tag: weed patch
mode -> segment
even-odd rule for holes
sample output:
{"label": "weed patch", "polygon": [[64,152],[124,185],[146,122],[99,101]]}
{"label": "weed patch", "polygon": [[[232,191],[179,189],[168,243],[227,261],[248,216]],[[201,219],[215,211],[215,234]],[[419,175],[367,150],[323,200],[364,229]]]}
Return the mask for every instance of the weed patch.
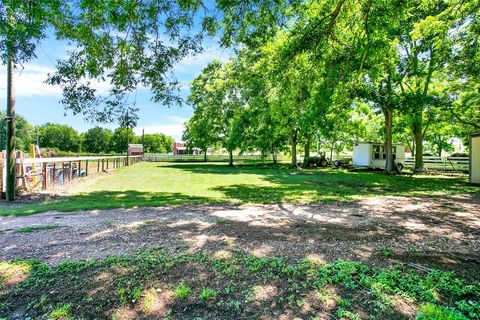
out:
{"label": "weed patch", "polygon": [[[134,255],[109,257],[105,259],[87,262],[77,261],[67,261],[53,268],[35,261],[2,262],[19,266],[25,271],[23,280],[13,286],[5,286],[0,292],[0,317],[9,317],[24,310],[21,317],[61,319],[111,317],[123,310],[138,318],[144,317],[157,309],[172,318],[268,318],[287,312],[304,316],[308,319],[321,318],[322,312],[334,313],[337,318],[357,320],[363,314],[376,319],[402,319],[406,317],[392,302],[392,297],[398,297],[415,313],[418,319],[471,319],[480,317],[478,303],[480,294],[478,285],[469,284],[452,273],[435,270],[424,273],[401,265],[385,269],[373,269],[359,262],[339,261],[317,265],[306,259],[290,260],[279,257],[259,258],[243,251],[235,250],[229,259],[217,259],[214,253],[204,251],[194,254],[184,253],[174,254],[163,248],[140,251]],[[171,288],[164,293],[158,287]]]}

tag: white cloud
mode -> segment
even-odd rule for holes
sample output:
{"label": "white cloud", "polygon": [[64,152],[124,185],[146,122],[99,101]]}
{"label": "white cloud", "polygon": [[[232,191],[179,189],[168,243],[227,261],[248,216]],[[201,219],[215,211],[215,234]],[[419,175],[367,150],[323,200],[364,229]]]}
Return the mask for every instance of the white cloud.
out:
{"label": "white cloud", "polygon": [[136,135],[138,135],[142,134],[142,130],[144,129],[146,134],[158,133],[162,133],[167,135],[172,136],[176,139],[180,139],[182,135],[185,128],[184,127],[183,123],[181,124],[174,124],[156,125],[152,126],[138,127],[134,129]]}
{"label": "white cloud", "polygon": [[[14,93],[16,97],[32,97],[36,96],[49,97],[56,97],[60,98],[62,95],[62,91],[60,87],[46,84],[45,81],[48,77],[48,73],[53,74],[56,70],[55,68],[33,64],[25,64],[23,68],[19,68],[14,71]],[[7,71],[4,65],[0,70],[0,98],[3,99],[7,97]],[[100,82],[96,80],[91,80],[92,87],[97,90],[98,94],[103,95],[107,93],[111,87],[108,82]]]}
{"label": "white cloud", "polygon": [[163,118],[175,124],[181,124],[183,125],[189,119],[180,116],[174,115],[164,115]]}
{"label": "white cloud", "polygon": [[[48,85],[44,82],[47,78],[47,73],[53,73],[55,69],[43,66],[29,64],[25,64],[24,69],[18,69],[14,71],[14,94],[19,97],[24,96],[28,97],[37,96],[61,96],[61,87]],[[5,98],[7,95],[7,71],[5,67],[0,68],[0,98]]]}
{"label": "white cloud", "polygon": [[218,45],[212,45],[205,48],[201,53],[194,55],[193,54],[189,55],[180,61],[174,68],[174,72],[186,73],[191,74],[192,72],[197,73],[209,63],[215,59],[218,59],[222,61],[227,61],[230,56],[230,50],[222,48]]}

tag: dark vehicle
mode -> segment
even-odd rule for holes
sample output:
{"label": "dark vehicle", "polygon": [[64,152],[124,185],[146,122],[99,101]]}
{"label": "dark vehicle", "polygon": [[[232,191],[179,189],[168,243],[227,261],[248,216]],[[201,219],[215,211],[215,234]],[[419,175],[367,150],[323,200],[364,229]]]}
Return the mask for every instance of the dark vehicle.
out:
{"label": "dark vehicle", "polygon": [[303,166],[306,168],[319,167],[325,167],[330,164],[330,159],[326,158],[324,154],[321,153],[319,156],[306,157],[304,160]]}
{"label": "dark vehicle", "polygon": [[448,158],[466,157],[467,159],[469,156],[469,154],[468,153],[459,152],[451,154]]}

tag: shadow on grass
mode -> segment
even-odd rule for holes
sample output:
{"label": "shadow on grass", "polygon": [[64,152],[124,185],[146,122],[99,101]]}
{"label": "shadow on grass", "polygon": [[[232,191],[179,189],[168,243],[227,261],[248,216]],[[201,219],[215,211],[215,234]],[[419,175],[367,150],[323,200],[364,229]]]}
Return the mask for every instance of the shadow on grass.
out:
{"label": "shadow on grass", "polygon": [[230,167],[224,165],[206,164],[197,165],[187,164],[171,164],[159,168],[173,168],[199,174],[227,175],[236,174],[249,174],[260,175],[262,180],[274,184],[273,186],[262,186],[250,184],[239,184],[215,187],[211,190],[222,192],[227,198],[242,202],[265,203],[292,202],[311,202],[335,200],[351,200],[356,197],[369,196],[427,196],[431,197],[472,192],[479,192],[479,188],[467,185],[465,178],[457,177],[453,178],[445,177],[401,175],[397,176],[387,176],[382,173],[365,170],[360,170],[352,172],[341,169],[292,170],[282,165],[241,165]]}
{"label": "shadow on grass", "polygon": [[207,197],[190,196],[180,193],[152,192],[141,192],[133,190],[127,190],[125,191],[100,191],[88,193],[83,193],[67,196],[57,196],[41,200],[37,202],[5,204],[0,207],[0,216],[18,216],[50,211],[55,211],[66,212],[84,210],[102,209],[125,208],[170,205],[176,205],[215,202],[215,199],[205,198]]}

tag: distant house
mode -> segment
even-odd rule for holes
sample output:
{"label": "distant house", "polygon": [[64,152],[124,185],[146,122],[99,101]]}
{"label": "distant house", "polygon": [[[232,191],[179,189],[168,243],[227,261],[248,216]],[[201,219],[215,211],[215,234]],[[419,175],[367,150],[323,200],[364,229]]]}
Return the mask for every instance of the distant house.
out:
{"label": "distant house", "polygon": [[[193,147],[195,148],[187,148],[186,142],[176,141],[173,144],[173,155],[185,155],[189,154],[194,155],[198,155],[202,154],[203,151],[199,148]],[[207,154],[211,154],[213,151],[212,147],[207,149]]]}
{"label": "distant house", "polygon": [[183,155],[187,154],[187,148],[185,143],[183,142],[179,142],[175,141],[173,144],[173,154],[176,155]]}

